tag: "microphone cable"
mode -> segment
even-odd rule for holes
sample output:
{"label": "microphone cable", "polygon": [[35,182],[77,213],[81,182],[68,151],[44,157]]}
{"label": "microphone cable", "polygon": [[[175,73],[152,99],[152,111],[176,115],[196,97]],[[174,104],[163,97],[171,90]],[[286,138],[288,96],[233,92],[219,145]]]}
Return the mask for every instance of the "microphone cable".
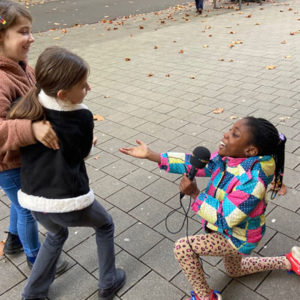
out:
{"label": "microphone cable", "polygon": [[[174,209],[168,213],[165,219],[165,226],[168,232],[172,234],[176,234],[180,232],[183,228],[186,221],[186,239],[188,244],[190,248],[197,258],[199,262],[206,277],[206,278],[210,278],[210,275],[206,273],[203,266],[203,262],[199,254],[195,252],[190,242],[188,233],[189,229],[188,228],[189,222],[188,215],[190,210],[192,199],[192,198],[190,195],[189,204],[187,210],[185,208],[182,202],[183,197],[182,199],[179,195],[180,199],[180,207]],[[184,218],[182,224],[179,229],[180,230],[175,231],[171,231],[171,230],[168,225],[168,220],[170,216],[171,216],[180,209],[181,207],[184,212]]]}

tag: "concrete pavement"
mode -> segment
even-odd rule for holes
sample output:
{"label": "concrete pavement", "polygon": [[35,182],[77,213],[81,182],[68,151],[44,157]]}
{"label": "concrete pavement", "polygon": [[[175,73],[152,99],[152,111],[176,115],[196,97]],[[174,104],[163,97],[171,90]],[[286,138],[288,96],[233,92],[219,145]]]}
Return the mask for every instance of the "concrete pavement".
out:
{"label": "concrete pavement", "polygon": [[[173,256],[173,243],[178,237],[186,235],[184,230],[174,236],[165,229],[164,219],[171,210],[179,206],[178,193],[179,176],[162,173],[155,164],[125,156],[117,151],[120,146],[134,145],[137,138],[146,142],[156,151],[176,150],[189,152],[199,145],[207,146],[211,151],[215,150],[223,132],[238,118],[249,114],[270,119],[287,137],[285,182],[289,193],[269,203],[267,213],[267,231],[255,254],[263,256],[277,256],[288,252],[293,245],[300,245],[300,62],[299,58],[300,36],[300,3],[296,0],[278,0],[271,3],[244,5],[242,11],[227,9],[205,12],[203,16],[194,17],[194,7],[182,7],[157,13],[152,13],[118,21],[111,24],[105,22],[38,34],[31,53],[31,61],[33,65],[39,53],[47,46],[55,44],[67,47],[85,58],[91,66],[90,82],[92,89],[87,98],[86,103],[94,113],[104,116],[104,121],[94,123],[99,141],[95,155],[86,162],[92,185],[98,200],[112,213],[116,226],[115,240],[117,265],[126,270],[128,278],[127,283],[118,294],[118,299],[129,300],[145,300],[160,299],[177,300],[184,299],[191,289]],[[204,258],[204,267],[209,276],[208,281],[213,288],[222,291],[223,300],[267,300],[298,299],[300,292],[300,278],[284,271],[265,272],[236,279],[227,276],[220,258]],[[70,262],[68,270],[56,279],[50,290],[50,299],[69,300],[97,300],[97,262],[93,229],[73,228],[64,248],[64,257]],[[23,254],[0,260],[1,279],[0,284],[0,299],[7,300],[19,298],[29,272]],[[9,218],[9,200],[2,194],[0,204],[0,239],[4,240]],[[190,213],[189,233],[194,234],[200,231],[201,226],[197,217]],[[175,230],[182,223],[183,215],[179,211],[169,221],[171,229]],[[203,189],[207,181],[202,179],[197,182]],[[46,231],[40,226],[42,240]]]}

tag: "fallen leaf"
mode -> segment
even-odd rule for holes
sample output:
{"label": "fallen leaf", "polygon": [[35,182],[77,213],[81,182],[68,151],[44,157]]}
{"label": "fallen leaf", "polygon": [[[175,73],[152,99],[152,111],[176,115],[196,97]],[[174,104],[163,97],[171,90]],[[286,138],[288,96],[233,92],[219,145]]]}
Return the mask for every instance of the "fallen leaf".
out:
{"label": "fallen leaf", "polygon": [[67,29],[65,28],[63,28],[62,31],[62,33],[66,34],[67,33]]}
{"label": "fallen leaf", "polygon": [[131,59],[129,58],[125,58],[125,61],[131,61]]}
{"label": "fallen leaf", "polygon": [[183,54],[184,52],[185,51],[181,49],[179,52],[179,54]]}
{"label": "fallen leaf", "polygon": [[276,66],[274,65],[270,65],[266,66],[266,69],[268,70],[272,70],[276,68]]}
{"label": "fallen leaf", "polygon": [[161,24],[165,24],[165,21],[163,20],[161,20]]}
{"label": "fallen leaf", "polygon": [[219,58],[221,59],[217,59],[220,61],[224,61],[224,58]]}
{"label": "fallen leaf", "polygon": [[235,34],[237,32],[231,31],[229,31],[229,34]]}
{"label": "fallen leaf", "polygon": [[154,49],[158,49],[158,45],[157,47],[155,44]]}
{"label": "fallen leaf", "polygon": [[147,73],[149,74],[146,76],[151,77],[154,75],[152,73]]}
{"label": "fallen leaf", "polygon": [[290,59],[292,57],[289,55],[284,57],[287,59]]}
{"label": "fallen leaf", "polygon": [[100,115],[94,115],[93,118],[93,120],[98,121],[103,121],[104,119],[104,117]]}
{"label": "fallen leaf", "polygon": [[[100,155],[97,155],[93,157],[93,159],[98,160],[100,157]],[[75,234],[77,234],[76,231]]]}
{"label": "fallen leaf", "polygon": [[237,119],[237,116],[233,115],[229,118],[232,120]]}
{"label": "fallen leaf", "polygon": [[208,37],[212,37],[212,34],[209,34]]}
{"label": "fallen leaf", "polygon": [[206,44],[202,46],[204,47],[202,48],[208,48],[210,46]]}
{"label": "fallen leaf", "polygon": [[143,30],[141,29],[144,29],[144,27],[140,25],[139,28],[139,29]]}
{"label": "fallen leaf", "polygon": [[256,25],[260,25],[260,23],[258,22],[256,23],[254,24]]}
{"label": "fallen leaf", "polygon": [[284,40],[280,43],[283,44],[287,44],[287,42],[288,41]]}
{"label": "fallen leaf", "polygon": [[230,58],[229,62],[233,62],[235,60],[231,59]]}
{"label": "fallen leaf", "polygon": [[166,74],[165,77],[170,77],[170,74]]}
{"label": "fallen leaf", "polygon": [[220,107],[221,108],[217,108],[212,112],[215,114],[220,114],[224,112],[224,108]]}
{"label": "fallen leaf", "polygon": [[211,27],[212,26],[209,25],[205,26],[205,29],[211,29]]}
{"label": "fallen leaf", "polygon": [[4,250],[5,240],[2,240],[0,243],[0,256],[4,256]]}
{"label": "fallen leaf", "polygon": [[250,14],[245,17],[247,18],[251,18],[253,16]]}
{"label": "fallen leaf", "polygon": [[61,38],[59,37],[54,37],[53,40],[59,40]]}
{"label": "fallen leaf", "polygon": [[195,77],[196,76],[192,75],[191,74],[190,79],[195,79]]}
{"label": "fallen leaf", "polygon": [[104,98],[110,98],[110,96],[106,95],[105,94]]}

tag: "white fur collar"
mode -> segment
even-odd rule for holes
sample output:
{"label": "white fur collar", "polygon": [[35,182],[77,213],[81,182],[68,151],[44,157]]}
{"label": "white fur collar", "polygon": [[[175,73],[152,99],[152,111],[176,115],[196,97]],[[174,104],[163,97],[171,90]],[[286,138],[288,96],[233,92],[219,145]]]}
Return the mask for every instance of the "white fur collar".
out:
{"label": "white fur collar", "polygon": [[42,89],[38,96],[39,100],[39,101],[43,107],[44,107],[51,110],[62,111],[72,111],[84,109],[88,109],[88,107],[84,104],[74,104],[67,102],[62,101],[56,98],[48,96]]}

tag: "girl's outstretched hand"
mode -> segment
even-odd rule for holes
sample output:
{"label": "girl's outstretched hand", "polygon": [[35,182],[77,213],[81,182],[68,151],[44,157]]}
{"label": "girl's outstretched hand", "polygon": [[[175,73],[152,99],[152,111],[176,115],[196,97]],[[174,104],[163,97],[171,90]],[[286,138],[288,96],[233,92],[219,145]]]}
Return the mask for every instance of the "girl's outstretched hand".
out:
{"label": "girl's outstretched hand", "polygon": [[190,196],[194,199],[198,196],[200,192],[198,188],[195,179],[194,181],[190,181],[186,175],[185,173],[181,180],[180,185],[180,191],[184,193],[185,195],[189,195]]}
{"label": "girl's outstretched hand", "polygon": [[149,150],[148,146],[146,144],[139,140],[136,140],[136,142],[139,146],[128,148],[120,148],[119,151],[127,155],[129,155],[138,158],[147,158]]}
{"label": "girl's outstretched hand", "polygon": [[136,143],[139,145],[135,147],[125,148],[120,148],[119,151],[127,155],[129,155],[133,157],[146,159],[159,163],[161,162],[160,154],[151,150],[146,144],[139,140],[136,140]]}
{"label": "girl's outstretched hand", "polygon": [[32,128],[35,139],[42,143],[45,146],[52,149],[56,150],[60,149],[59,148],[58,138],[49,121],[38,121],[32,123]]}

